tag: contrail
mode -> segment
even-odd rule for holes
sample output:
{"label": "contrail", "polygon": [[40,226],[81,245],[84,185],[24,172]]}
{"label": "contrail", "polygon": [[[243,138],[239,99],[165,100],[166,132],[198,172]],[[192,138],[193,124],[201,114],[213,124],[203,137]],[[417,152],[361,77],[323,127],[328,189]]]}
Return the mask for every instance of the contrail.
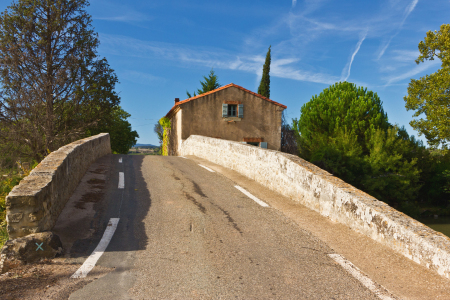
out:
{"label": "contrail", "polygon": [[419,0],[413,0],[408,6],[405,10],[405,15],[396,33],[392,36],[391,37],[387,43],[383,48],[379,54],[377,58],[378,59],[380,59],[383,55],[390,44],[392,40],[395,36],[397,36],[405,22],[410,13],[414,10]]}
{"label": "contrail", "polygon": [[[352,63],[361,46],[362,43],[365,39],[367,35],[367,30],[358,42],[355,50],[353,54],[352,55],[350,62],[349,61],[348,66],[347,75],[343,81],[346,81],[350,75],[350,74]],[[344,69],[345,71],[345,68]]]}

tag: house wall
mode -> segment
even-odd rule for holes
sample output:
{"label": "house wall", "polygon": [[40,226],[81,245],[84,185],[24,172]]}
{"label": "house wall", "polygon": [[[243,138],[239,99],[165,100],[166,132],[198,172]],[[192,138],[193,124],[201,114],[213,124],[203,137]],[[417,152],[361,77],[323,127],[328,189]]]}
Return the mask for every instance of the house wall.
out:
{"label": "house wall", "polygon": [[[281,119],[283,108],[270,102],[235,87],[230,87],[180,105],[183,112],[182,126],[181,131],[181,139],[185,140],[191,135],[198,135],[235,141],[244,141],[244,138],[262,138],[267,144],[268,149],[276,150],[280,150],[281,146]],[[229,122],[231,119],[222,118],[222,104],[226,101],[240,101],[244,106],[244,115],[242,119],[234,118],[237,121]]]}

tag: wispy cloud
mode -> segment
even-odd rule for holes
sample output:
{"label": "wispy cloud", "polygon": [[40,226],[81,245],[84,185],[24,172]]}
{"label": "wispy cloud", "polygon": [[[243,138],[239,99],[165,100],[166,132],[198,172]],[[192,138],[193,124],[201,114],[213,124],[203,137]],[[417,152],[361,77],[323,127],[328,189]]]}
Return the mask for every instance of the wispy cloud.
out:
{"label": "wispy cloud", "polygon": [[148,16],[135,12],[130,12],[123,14],[114,16],[100,17],[96,17],[93,19],[100,20],[110,21],[127,22],[140,22],[152,20],[152,18]]}
{"label": "wispy cloud", "polygon": [[423,63],[399,75],[395,75],[390,77],[385,78],[386,82],[387,82],[385,86],[389,86],[395,83],[405,79],[409,79],[416,75],[425,71],[440,64],[440,61],[436,60],[435,60],[424,63]]}
{"label": "wispy cloud", "polygon": [[292,7],[294,8],[296,6],[297,2],[297,0],[292,0]]}
{"label": "wispy cloud", "polygon": [[410,63],[413,62],[419,57],[420,53],[418,50],[395,50],[393,51],[396,55],[392,57],[394,60],[402,62],[406,62]]}
{"label": "wispy cloud", "polygon": [[401,30],[405,22],[408,17],[412,12],[415,8],[419,0],[412,0],[408,6],[406,7],[402,21],[399,26],[395,34],[390,37],[387,43],[385,43],[385,44],[379,53],[377,59],[379,59],[382,57],[389,46],[393,38],[397,36]]}
{"label": "wispy cloud", "polygon": [[127,70],[123,71],[119,74],[121,78],[125,78],[125,80],[126,80],[139,83],[145,85],[147,85],[153,82],[158,81],[165,80],[165,79],[151,74],[132,70]]}
{"label": "wispy cloud", "polygon": [[[367,35],[367,29],[361,36],[356,46],[356,48],[351,57],[350,60],[345,67],[342,72],[341,77],[341,81],[347,81],[348,77],[349,79],[352,64],[354,59]],[[346,76],[345,74],[346,72]],[[344,77],[345,75],[345,79]]]}
{"label": "wispy cloud", "polygon": [[[266,57],[262,55],[248,55],[231,53],[222,49],[195,47],[184,45],[164,43],[149,42],[127,37],[116,35],[110,35],[100,34],[102,51],[110,54],[123,56],[138,57],[145,59],[151,59],[155,58],[168,60],[176,62],[182,66],[189,67],[193,65],[243,71],[261,76],[261,69]],[[295,66],[299,59],[290,57],[292,58],[272,58],[271,67],[271,76],[303,81],[329,84],[338,81],[338,77],[329,75],[324,73],[318,73],[302,70]]]}

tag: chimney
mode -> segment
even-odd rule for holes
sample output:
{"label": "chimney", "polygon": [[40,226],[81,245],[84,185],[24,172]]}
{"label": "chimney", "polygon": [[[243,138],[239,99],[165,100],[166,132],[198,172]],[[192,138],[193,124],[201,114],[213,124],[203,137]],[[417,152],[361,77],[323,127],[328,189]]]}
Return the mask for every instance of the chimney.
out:
{"label": "chimney", "polygon": [[179,98],[175,98],[175,105],[180,101]]}

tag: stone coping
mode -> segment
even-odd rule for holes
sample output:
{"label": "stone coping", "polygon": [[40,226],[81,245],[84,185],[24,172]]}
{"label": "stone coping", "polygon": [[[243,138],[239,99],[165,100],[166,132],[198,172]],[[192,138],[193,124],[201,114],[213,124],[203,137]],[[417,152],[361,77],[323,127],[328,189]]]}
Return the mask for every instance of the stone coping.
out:
{"label": "stone coping", "polygon": [[6,202],[7,214],[6,218],[8,223],[7,230],[11,239],[20,237],[39,232],[51,230],[64,206],[88,168],[96,159],[111,152],[110,143],[110,137],[108,133],[102,133],[97,135],[82,139],[66,145],[51,153],[16,186],[12,190],[6,198]]}

